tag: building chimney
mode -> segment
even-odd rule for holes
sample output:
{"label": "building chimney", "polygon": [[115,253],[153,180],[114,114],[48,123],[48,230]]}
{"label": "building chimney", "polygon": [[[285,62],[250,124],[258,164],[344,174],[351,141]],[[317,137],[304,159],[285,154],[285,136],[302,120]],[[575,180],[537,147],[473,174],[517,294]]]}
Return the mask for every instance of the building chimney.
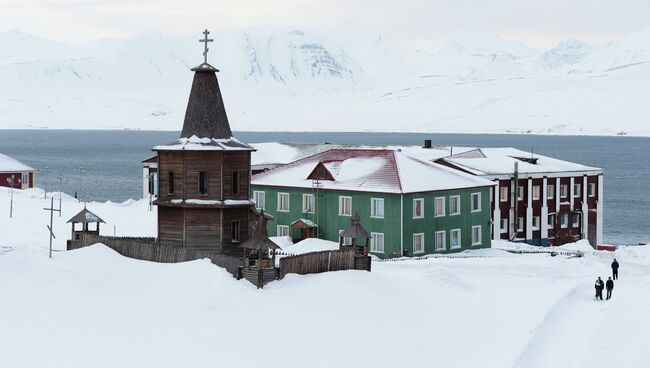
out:
{"label": "building chimney", "polygon": [[432,141],[429,139],[425,139],[427,140],[424,140],[423,148],[427,149],[431,149],[432,147]]}

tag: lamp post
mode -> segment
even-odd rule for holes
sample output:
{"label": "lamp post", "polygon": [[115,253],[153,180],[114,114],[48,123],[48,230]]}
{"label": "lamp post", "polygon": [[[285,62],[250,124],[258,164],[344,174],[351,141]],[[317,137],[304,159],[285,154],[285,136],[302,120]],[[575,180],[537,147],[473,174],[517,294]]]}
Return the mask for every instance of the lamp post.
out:
{"label": "lamp post", "polygon": [[57,177],[57,179],[59,182],[59,212],[58,210],[59,217],[61,217],[62,201],[62,188],[63,176],[61,175]]}
{"label": "lamp post", "polygon": [[47,165],[43,170],[44,174],[45,188],[44,199],[48,198],[47,197],[48,187],[48,182],[47,178],[48,176],[48,172],[50,169]]}
{"label": "lamp post", "polygon": [[82,183],[83,175],[87,170],[87,169],[83,167],[80,167],[77,169],[74,170],[79,172],[79,188],[78,195],[77,197],[79,202],[81,202],[81,195]]}
{"label": "lamp post", "polygon": [[14,183],[15,175],[11,175],[10,177],[6,179],[8,184],[10,184],[11,188],[10,205],[10,218],[12,218],[13,210],[13,201]]}

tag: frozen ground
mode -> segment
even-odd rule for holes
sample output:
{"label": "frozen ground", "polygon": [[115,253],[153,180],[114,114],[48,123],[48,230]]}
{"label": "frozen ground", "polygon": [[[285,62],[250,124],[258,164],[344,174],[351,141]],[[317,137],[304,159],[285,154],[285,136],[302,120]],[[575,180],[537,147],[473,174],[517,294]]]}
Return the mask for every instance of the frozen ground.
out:
{"label": "frozen ground", "polygon": [[[621,264],[621,279],[616,285],[612,301],[593,302],[593,283],[596,276],[606,276],[613,253],[590,252],[583,258],[541,255],[517,255],[495,250],[478,254],[486,257],[373,263],[373,272],[348,271],[306,276],[292,275],[259,291],[245,281],[236,281],[223,270],[204,260],[178,264],[157,264],[124,258],[100,244],[73,252],[55,252],[53,259],[47,259],[47,203],[37,189],[16,194],[13,220],[8,220],[8,191],[2,189],[0,196],[0,367],[344,367],[582,367],[646,367],[646,347],[650,333],[646,327],[650,322],[650,248],[644,247],[621,249],[615,254]],[[147,203],[133,202],[124,204],[88,204],[88,208],[107,221],[103,233],[112,234],[114,225],[118,235],[153,235],[155,231],[155,210],[149,213]],[[55,217],[56,249],[61,250],[70,230],[63,223],[83,206],[64,197],[62,218]]]}

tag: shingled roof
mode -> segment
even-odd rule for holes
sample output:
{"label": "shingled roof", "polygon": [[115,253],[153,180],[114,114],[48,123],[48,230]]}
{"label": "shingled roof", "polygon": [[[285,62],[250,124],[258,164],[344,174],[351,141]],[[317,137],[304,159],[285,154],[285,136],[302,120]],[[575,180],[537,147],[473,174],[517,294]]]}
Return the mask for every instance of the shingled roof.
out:
{"label": "shingled roof", "polygon": [[232,133],[223,102],[221,93],[216,75],[217,69],[206,63],[204,63],[192,69],[195,73],[187,106],[181,137],[182,138],[189,138],[193,136],[200,138],[227,139],[232,137]]}
{"label": "shingled roof", "polygon": [[106,223],[101,218],[92,212],[85,208],[67,222],[69,223],[80,223],[84,224],[91,223]]}

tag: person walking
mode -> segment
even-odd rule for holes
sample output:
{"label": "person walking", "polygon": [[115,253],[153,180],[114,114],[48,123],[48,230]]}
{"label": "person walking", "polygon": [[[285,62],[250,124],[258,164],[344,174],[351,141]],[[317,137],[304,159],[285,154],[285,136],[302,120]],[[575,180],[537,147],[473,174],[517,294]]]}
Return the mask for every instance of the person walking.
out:
{"label": "person walking", "polygon": [[606,287],[607,293],[606,299],[609,300],[611,297],[612,292],[614,285],[614,283],[611,277],[610,276],[606,283]]}
{"label": "person walking", "polygon": [[596,294],[595,297],[596,301],[598,299],[603,300],[602,293],[604,286],[604,284],[601,278],[599,276],[595,283]]}
{"label": "person walking", "polygon": [[613,277],[614,281],[618,279],[618,274],[619,264],[615,258],[611,265]]}

